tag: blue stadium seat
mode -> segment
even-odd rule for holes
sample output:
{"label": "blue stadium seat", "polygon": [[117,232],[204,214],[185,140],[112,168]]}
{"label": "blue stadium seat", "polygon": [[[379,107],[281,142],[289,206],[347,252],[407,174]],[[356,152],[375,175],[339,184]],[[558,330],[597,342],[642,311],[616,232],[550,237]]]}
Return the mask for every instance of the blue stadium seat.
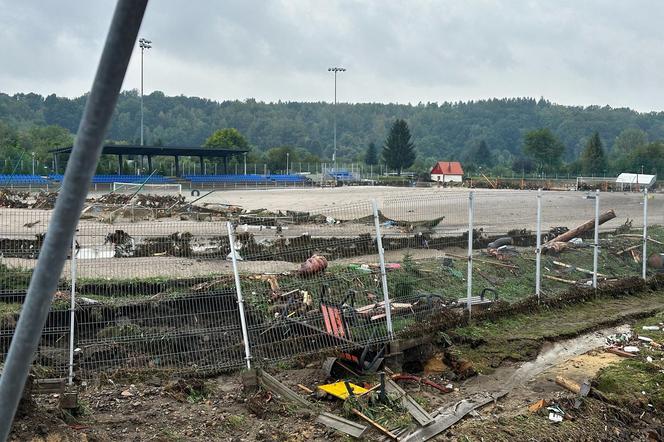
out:
{"label": "blue stadium seat", "polygon": [[[126,175],[97,175],[93,176],[92,183],[95,184],[111,183],[115,182],[136,183],[143,183],[146,179],[148,175]],[[159,175],[152,175],[146,183],[153,184],[167,184],[175,182],[170,178]],[[49,179],[57,182],[62,181],[64,175],[60,174],[49,174]]]}
{"label": "blue stadium seat", "polygon": [[48,180],[42,177],[37,175],[17,174],[12,176],[11,174],[0,174],[0,185],[6,186],[17,185],[23,186],[36,185],[44,185],[48,184]]}
{"label": "blue stadium seat", "polygon": [[230,175],[184,175],[183,178],[188,180],[193,183],[227,183],[231,184],[236,183],[266,183],[270,181],[265,176],[253,174],[234,174]]}

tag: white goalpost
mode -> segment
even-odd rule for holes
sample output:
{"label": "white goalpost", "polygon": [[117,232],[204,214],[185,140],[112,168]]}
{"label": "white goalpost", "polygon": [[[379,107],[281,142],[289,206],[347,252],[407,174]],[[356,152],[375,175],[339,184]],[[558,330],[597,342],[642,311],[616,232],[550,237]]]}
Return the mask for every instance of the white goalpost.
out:
{"label": "white goalpost", "polygon": [[172,183],[158,184],[125,183],[123,182],[113,182],[113,186],[112,188],[114,193],[126,193],[131,194],[136,192],[146,194],[168,193],[169,194],[177,193],[178,195],[182,195],[182,188],[181,184]]}

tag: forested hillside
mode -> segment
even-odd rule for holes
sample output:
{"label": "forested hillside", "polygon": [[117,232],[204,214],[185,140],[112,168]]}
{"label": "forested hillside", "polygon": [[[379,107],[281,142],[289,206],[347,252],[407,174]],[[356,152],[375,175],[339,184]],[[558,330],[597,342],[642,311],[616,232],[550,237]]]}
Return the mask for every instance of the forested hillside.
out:
{"label": "forested hillside", "polygon": [[[392,123],[398,118],[407,120],[417,151],[416,167],[423,167],[438,159],[461,159],[471,163],[482,140],[491,154],[489,167],[500,165],[510,167],[522,154],[524,135],[534,129],[549,128],[565,147],[562,159],[565,164],[575,162],[593,134],[597,130],[605,150],[610,154],[617,136],[625,129],[635,130],[644,141],[664,140],[664,113],[639,113],[629,109],[613,109],[609,107],[572,107],[553,104],[543,99],[517,98],[513,99],[495,99],[462,103],[422,103],[415,105],[382,104],[376,103],[338,104],[338,159],[348,161],[363,159],[369,142],[382,146]],[[235,127],[246,137],[258,161],[262,153],[273,147],[286,146],[305,149],[322,160],[331,158],[333,134],[333,105],[326,103],[310,103],[290,102],[265,103],[252,100],[219,102],[201,98],[178,96],[168,97],[158,91],[145,96],[145,119],[146,145],[201,145],[218,128]],[[42,138],[31,139],[30,133],[51,125],[60,126],[71,133],[75,133],[85,102],[85,96],[72,99],[52,95],[45,97],[35,94],[0,95],[0,141],[3,155],[17,154],[12,148],[27,144],[41,155],[45,144],[55,144]],[[140,132],[140,98],[136,91],[126,91],[121,95],[109,135],[110,141],[134,143],[138,141]],[[59,143],[64,134],[58,134]]]}

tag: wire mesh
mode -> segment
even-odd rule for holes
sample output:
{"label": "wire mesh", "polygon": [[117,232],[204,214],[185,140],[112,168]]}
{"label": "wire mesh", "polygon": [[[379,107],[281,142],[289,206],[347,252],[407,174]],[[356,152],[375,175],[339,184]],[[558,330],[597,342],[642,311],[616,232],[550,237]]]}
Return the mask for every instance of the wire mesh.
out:
{"label": "wire mesh", "polygon": [[[253,363],[263,365],[310,355],[344,352],[348,357],[370,363],[389,339],[372,201],[332,205],[306,211],[241,210],[235,207],[172,211],[137,204],[93,205],[80,220],[76,241],[75,369],[78,376],[90,378],[120,369],[199,373],[244,366],[245,356],[226,222],[232,221]],[[378,223],[383,245],[392,325],[397,337],[407,336],[428,320],[465,305],[467,281],[468,189],[414,189],[401,193],[376,188]],[[515,302],[535,293],[535,242],[537,191],[475,191],[473,246],[473,303],[481,303],[496,296],[490,291],[479,297],[485,288],[495,289],[499,300]],[[3,207],[0,211],[0,353],[4,360],[50,216],[50,210]],[[601,192],[600,213],[612,208],[617,216],[600,227],[599,281],[642,275],[643,193]],[[67,374],[71,266],[66,263],[35,361],[51,376]],[[548,297],[573,287],[587,285],[591,279],[593,231],[581,235],[581,244],[562,252],[542,256],[543,294]],[[588,192],[542,192],[542,229],[544,241],[594,218],[594,200],[586,198]],[[648,198],[648,255],[664,253],[664,202],[658,194]],[[489,244],[508,236],[511,243],[502,248]]]}

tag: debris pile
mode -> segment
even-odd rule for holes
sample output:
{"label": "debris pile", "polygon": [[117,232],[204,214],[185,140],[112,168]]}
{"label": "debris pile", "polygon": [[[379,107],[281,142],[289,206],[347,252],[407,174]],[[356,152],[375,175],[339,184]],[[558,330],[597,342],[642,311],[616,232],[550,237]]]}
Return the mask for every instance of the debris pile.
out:
{"label": "debris pile", "polygon": [[41,191],[35,194],[25,191],[16,191],[12,189],[0,188],[0,207],[9,208],[49,209],[52,209],[55,205],[55,201],[57,197],[57,192],[51,192]]}

